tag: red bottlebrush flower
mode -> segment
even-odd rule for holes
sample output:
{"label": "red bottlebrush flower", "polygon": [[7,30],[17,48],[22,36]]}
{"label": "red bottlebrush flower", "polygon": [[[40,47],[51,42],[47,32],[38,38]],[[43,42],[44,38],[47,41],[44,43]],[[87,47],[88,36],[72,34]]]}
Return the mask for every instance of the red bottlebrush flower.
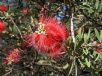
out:
{"label": "red bottlebrush flower", "polygon": [[29,10],[29,8],[23,8],[21,11],[21,13],[26,14],[24,15],[28,14]]}
{"label": "red bottlebrush flower", "polygon": [[21,56],[21,52],[17,49],[14,49],[10,51],[4,60],[4,64],[9,64],[16,63],[20,60]]}
{"label": "red bottlebrush flower", "polygon": [[64,24],[58,23],[56,19],[50,17],[48,18],[41,18],[40,21],[38,28],[33,34],[26,37],[25,37],[28,44],[28,46],[34,46],[38,51],[39,52],[45,54],[47,54],[52,57],[55,58],[59,57],[64,51],[65,53],[64,41],[67,40],[67,39],[69,35],[68,31],[67,30],[67,29]]}
{"label": "red bottlebrush flower", "polygon": [[52,17],[48,18],[41,18],[40,21],[43,25],[44,23],[44,28],[46,32],[47,36],[48,35],[54,36],[55,39],[62,41],[66,40],[68,38],[69,34],[65,25],[65,24],[58,23],[58,21],[54,18],[50,18]]}
{"label": "red bottlebrush flower", "polygon": [[0,5],[0,11],[4,12],[8,11],[8,7],[5,5]]}
{"label": "red bottlebrush flower", "polygon": [[0,32],[4,31],[6,27],[3,21],[0,21]]}

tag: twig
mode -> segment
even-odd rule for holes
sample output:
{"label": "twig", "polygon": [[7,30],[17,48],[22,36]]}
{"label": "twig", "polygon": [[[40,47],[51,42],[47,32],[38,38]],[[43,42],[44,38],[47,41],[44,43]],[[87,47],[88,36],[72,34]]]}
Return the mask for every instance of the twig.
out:
{"label": "twig", "polygon": [[3,76],[7,76],[12,72],[12,68],[10,71],[3,75]]}
{"label": "twig", "polygon": [[71,34],[73,41],[74,44],[75,42],[75,38],[74,29],[73,18],[73,14],[72,12],[71,23]]}
{"label": "twig", "polygon": [[[75,33],[74,32],[74,21],[73,23],[74,18],[73,15],[74,15],[72,11],[71,20],[71,34],[73,41],[74,45],[74,49],[73,52],[75,52],[76,48]],[[72,64],[70,70],[68,74],[68,76],[70,76],[71,73],[74,66],[75,66],[75,76],[77,76],[77,67],[76,60],[76,56],[74,56]]]}
{"label": "twig", "polygon": [[57,65],[48,64],[44,64],[36,63],[37,65],[48,66],[49,66],[58,70],[63,70],[63,67],[55,66]]}
{"label": "twig", "polygon": [[78,72],[77,69],[78,71],[77,67],[77,63],[75,63],[75,76],[79,75],[78,74]]}
{"label": "twig", "polygon": [[20,30],[12,18],[11,16],[10,19],[14,25],[17,29],[22,39],[23,39],[22,35]]}
{"label": "twig", "polygon": [[75,61],[75,57],[74,60],[72,63],[71,67],[69,71],[68,76],[70,76],[71,73],[74,66]]}
{"label": "twig", "polygon": [[95,40],[95,42],[87,44],[82,44],[81,47],[102,47],[102,44],[101,43],[97,43]]}

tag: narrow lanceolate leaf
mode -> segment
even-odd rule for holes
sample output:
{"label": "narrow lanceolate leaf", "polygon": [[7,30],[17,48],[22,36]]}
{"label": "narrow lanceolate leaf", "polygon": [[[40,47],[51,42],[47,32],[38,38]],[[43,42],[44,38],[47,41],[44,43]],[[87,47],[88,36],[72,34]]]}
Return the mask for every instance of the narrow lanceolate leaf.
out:
{"label": "narrow lanceolate leaf", "polygon": [[101,12],[102,10],[102,3],[100,3],[99,7],[98,12]]}
{"label": "narrow lanceolate leaf", "polygon": [[100,1],[99,3],[99,0],[96,0],[95,7],[97,10],[99,6]]}
{"label": "narrow lanceolate leaf", "polygon": [[95,30],[95,34],[99,42],[101,42],[100,35],[97,29],[93,29]]}
{"label": "narrow lanceolate leaf", "polygon": [[83,53],[86,55],[88,55],[88,53],[89,53],[87,48],[85,49],[83,49]]}
{"label": "narrow lanceolate leaf", "polygon": [[87,40],[87,34],[84,34],[84,41],[86,44]]}
{"label": "narrow lanceolate leaf", "polygon": [[102,29],[100,32],[100,39],[102,42]]}
{"label": "narrow lanceolate leaf", "polygon": [[17,34],[19,33],[17,27],[15,26],[13,26],[12,31]]}
{"label": "narrow lanceolate leaf", "polygon": [[86,57],[85,62],[88,68],[89,66],[90,68],[91,64],[90,59],[89,61]]}
{"label": "narrow lanceolate leaf", "polygon": [[79,28],[78,33],[78,37],[80,40],[81,41],[83,37],[83,33],[81,28]]}
{"label": "narrow lanceolate leaf", "polygon": [[87,40],[89,40],[91,32],[90,29],[89,29],[87,37]]}
{"label": "narrow lanceolate leaf", "polygon": [[84,36],[84,42],[87,43],[89,41],[91,32],[89,29],[88,34],[85,33]]}

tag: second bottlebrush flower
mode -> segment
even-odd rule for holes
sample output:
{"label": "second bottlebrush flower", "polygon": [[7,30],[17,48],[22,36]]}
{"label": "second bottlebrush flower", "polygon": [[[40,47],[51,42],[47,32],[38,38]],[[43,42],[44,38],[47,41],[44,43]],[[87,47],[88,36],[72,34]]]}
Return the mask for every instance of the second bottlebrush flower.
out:
{"label": "second bottlebrush flower", "polygon": [[14,49],[9,52],[4,60],[4,64],[10,64],[19,62],[21,57],[21,53],[19,49]]}

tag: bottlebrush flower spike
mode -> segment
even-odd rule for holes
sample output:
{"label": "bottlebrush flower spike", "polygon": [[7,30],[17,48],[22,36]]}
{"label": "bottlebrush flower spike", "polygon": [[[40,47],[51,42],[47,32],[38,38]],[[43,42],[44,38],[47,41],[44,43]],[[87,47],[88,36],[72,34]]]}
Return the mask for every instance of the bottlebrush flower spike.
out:
{"label": "bottlebrush flower spike", "polygon": [[6,5],[0,5],[0,11],[5,12],[7,12],[8,8]]}
{"label": "bottlebrush flower spike", "polygon": [[14,49],[10,51],[4,60],[4,64],[10,64],[19,62],[19,61],[21,57],[21,53],[19,49]]}
{"label": "bottlebrush flower spike", "polygon": [[64,41],[67,40],[67,39],[69,35],[67,28],[66,28],[65,24],[58,23],[58,21],[54,18],[50,17],[46,18],[42,17],[44,18],[40,18],[39,23],[38,29],[31,35],[26,36],[25,39],[29,47],[30,46],[34,46],[38,51],[39,52],[45,54],[47,54],[53,58],[58,58],[64,51],[65,53]]}
{"label": "bottlebrush flower spike", "polygon": [[0,21],[0,33],[5,30],[6,27],[3,21]]}

